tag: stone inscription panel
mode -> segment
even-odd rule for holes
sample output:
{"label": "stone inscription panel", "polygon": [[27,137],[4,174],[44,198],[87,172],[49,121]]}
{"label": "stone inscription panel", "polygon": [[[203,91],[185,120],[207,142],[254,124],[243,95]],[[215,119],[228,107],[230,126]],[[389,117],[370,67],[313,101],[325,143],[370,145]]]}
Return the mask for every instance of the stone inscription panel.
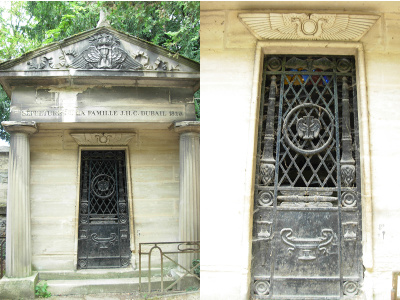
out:
{"label": "stone inscription panel", "polygon": [[59,122],[168,122],[188,120],[195,120],[195,112],[193,100],[193,91],[191,95],[186,89],[171,90],[164,88],[113,88],[107,89],[101,88],[83,88],[79,90],[66,89],[57,91],[46,89],[20,88],[13,92],[10,114],[10,121]]}
{"label": "stone inscription panel", "polygon": [[134,108],[130,107],[124,108],[89,108],[85,109],[77,108],[34,109],[22,109],[12,108],[12,120],[46,122],[166,122],[178,120],[187,120],[186,105],[174,105],[167,108],[142,108]]}

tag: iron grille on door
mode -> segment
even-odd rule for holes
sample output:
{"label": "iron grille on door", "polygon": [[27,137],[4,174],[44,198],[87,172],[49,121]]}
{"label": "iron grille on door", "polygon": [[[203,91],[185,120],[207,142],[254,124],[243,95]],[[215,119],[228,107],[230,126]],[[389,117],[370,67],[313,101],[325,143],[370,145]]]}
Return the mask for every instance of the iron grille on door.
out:
{"label": "iron grille on door", "polygon": [[80,200],[79,229],[78,246],[78,268],[102,268],[121,267],[128,266],[130,261],[129,222],[128,218],[127,189],[125,162],[125,151],[81,151]]}
{"label": "iron grille on door", "polygon": [[353,57],[326,57],[281,55],[266,57],[264,64],[264,98],[261,102],[259,131],[258,158],[256,173],[255,200],[253,221],[252,298],[257,299],[338,299],[357,294],[363,275],[361,239],[361,208],[358,143],[355,63]]}

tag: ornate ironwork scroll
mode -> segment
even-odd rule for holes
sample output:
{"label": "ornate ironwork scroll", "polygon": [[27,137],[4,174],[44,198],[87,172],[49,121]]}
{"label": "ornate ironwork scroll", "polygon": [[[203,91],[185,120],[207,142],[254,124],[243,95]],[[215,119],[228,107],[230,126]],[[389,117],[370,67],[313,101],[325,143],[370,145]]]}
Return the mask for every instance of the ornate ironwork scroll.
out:
{"label": "ornate ironwork scroll", "polygon": [[253,220],[252,299],[292,299],[296,298],[319,299],[336,299],[347,298],[357,295],[363,276],[361,234],[361,213],[357,115],[357,100],[354,57],[280,55],[265,57],[264,80],[265,95],[260,104],[260,117],[257,170],[259,179],[255,187]]}
{"label": "ornate ironwork scroll", "polygon": [[127,200],[127,188],[125,164],[125,151],[81,151],[81,157],[82,161],[81,166],[80,210],[79,221],[78,252],[78,268],[101,268],[124,267],[129,265],[131,253],[129,239]]}

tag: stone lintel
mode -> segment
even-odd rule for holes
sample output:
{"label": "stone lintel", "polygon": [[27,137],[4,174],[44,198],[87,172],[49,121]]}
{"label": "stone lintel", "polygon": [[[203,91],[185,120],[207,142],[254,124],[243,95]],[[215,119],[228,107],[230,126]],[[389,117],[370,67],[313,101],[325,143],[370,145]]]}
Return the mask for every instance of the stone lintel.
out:
{"label": "stone lintel", "polygon": [[35,121],[3,121],[1,124],[5,129],[8,133],[20,133],[33,134],[37,132],[38,131],[37,126]]}
{"label": "stone lintel", "polygon": [[193,132],[200,133],[200,121],[177,121],[172,124],[171,129],[173,128],[175,132],[180,133]]}

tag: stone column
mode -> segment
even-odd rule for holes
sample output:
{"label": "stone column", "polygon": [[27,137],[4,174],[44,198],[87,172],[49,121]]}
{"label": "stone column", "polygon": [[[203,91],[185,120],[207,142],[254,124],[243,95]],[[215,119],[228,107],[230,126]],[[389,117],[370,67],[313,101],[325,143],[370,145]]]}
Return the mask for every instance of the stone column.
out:
{"label": "stone column", "polygon": [[8,184],[7,209],[6,242],[6,276],[9,278],[22,278],[32,276],[31,257],[31,238],[30,193],[30,156],[29,135],[35,133],[37,129],[35,122],[18,122],[10,121],[2,123],[6,131],[10,133],[9,167]]}
{"label": "stone column", "polygon": [[[200,241],[200,122],[194,121],[183,121],[174,123],[174,128],[176,132],[180,133],[180,195],[179,218],[179,241]],[[184,254],[179,256],[178,262],[186,268],[190,269],[192,265],[192,260],[200,256],[197,254]]]}

